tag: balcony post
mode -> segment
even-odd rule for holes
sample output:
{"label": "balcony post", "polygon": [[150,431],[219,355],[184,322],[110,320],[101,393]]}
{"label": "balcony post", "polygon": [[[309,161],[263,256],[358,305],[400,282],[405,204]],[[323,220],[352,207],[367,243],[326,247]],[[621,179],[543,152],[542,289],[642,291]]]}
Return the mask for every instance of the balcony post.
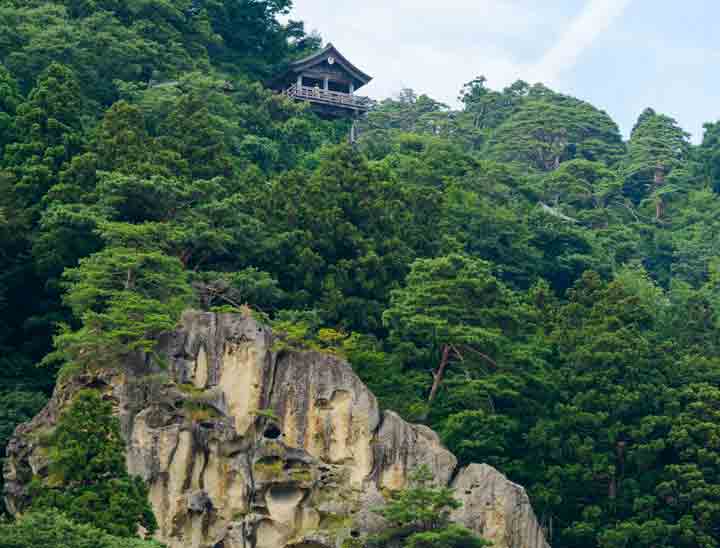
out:
{"label": "balcony post", "polygon": [[325,91],[329,91],[329,77],[325,75],[323,84],[323,88]]}
{"label": "balcony post", "polygon": [[354,83],[351,82],[349,86],[349,94],[352,95],[353,95],[355,90]]}
{"label": "balcony post", "polygon": [[303,76],[302,74],[298,74],[297,79],[297,87],[299,92],[302,87],[303,85]]}

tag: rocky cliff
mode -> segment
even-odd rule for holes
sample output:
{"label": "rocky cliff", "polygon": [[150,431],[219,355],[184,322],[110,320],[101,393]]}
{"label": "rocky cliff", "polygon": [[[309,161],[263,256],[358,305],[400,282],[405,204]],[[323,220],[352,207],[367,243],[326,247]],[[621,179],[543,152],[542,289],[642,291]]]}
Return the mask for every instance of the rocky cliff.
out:
{"label": "rocky cliff", "polygon": [[28,478],[46,473],[47,464],[36,439],[54,424],[63,408],[80,388],[89,385],[99,389],[114,403],[127,441],[127,467],[131,474],[142,476],[150,485],[150,497],[159,525],[158,538],[173,548],[340,548],[358,537],[381,529],[384,522],[370,510],[383,503],[383,493],[404,487],[410,472],[422,463],[432,469],[437,482],[454,487],[463,505],[453,518],[493,542],[494,548],[548,548],[524,490],[487,465],[471,465],[458,471],[456,458],[442,446],[437,435],[427,427],[409,424],[392,411],[380,412],[377,401],[344,361],[330,355],[281,348],[267,327],[235,314],[186,313],[179,330],[160,344],[169,361],[167,370],[148,374],[142,364],[130,364],[124,373],[104,371],[59,385],[50,403],[33,421],[19,427],[8,448],[9,458],[5,465],[6,498],[10,511],[21,512],[25,504]]}

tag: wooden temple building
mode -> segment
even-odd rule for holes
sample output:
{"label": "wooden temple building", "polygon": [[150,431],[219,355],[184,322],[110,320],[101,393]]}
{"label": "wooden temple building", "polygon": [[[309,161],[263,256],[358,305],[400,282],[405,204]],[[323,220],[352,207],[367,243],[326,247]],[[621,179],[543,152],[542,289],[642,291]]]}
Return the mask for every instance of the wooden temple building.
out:
{"label": "wooden temple building", "polygon": [[372,77],[363,72],[347,60],[331,43],[320,51],[290,64],[286,72],[271,82],[270,87],[296,100],[309,102],[314,111],[323,117],[334,118],[355,118],[368,111],[371,101],[367,98],[356,95],[356,91],[371,81]]}

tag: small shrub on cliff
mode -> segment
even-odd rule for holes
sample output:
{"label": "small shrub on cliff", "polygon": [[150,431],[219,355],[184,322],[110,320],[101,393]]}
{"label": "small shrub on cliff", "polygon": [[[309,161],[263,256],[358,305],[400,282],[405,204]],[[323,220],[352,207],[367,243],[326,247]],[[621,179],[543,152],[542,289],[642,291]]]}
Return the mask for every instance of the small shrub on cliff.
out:
{"label": "small shrub on cliff", "polygon": [[469,530],[462,526],[454,524],[450,524],[446,528],[413,534],[407,540],[404,546],[406,548],[481,548],[486,546],[490,546],[490,543],[476,536]]}
{"label": "small shrub on cliff", "polygon": [[369,539],[368,546],[375,548],[394,546],[401,546],[407,548],[482,548],[490,543],[476,536],[469,530],[461,526],[449,523],[451,512],[463,504],[455,499],[451,488],[434,486],[432,475],[427,466],[421,466],[410,475],[410,486],[402,490],[391,493],[388,503],[375,511],[387,520],[391,526],[385,531]]}
{"label": "small shrub on cliff", "polygon": [[341,330],[326,327],[322,327],[322,322],[316,311],[281,310],[271,323],[275,336],[275,344],[273,350],[277,351],[285,349],[312,350],[320,352],[333,354],[340,357],[346,358],[349,352],[361,336],[357,333],[347,333]]}
{"label": "small shrub on cliff", "polygon": [[112,405],[101,398],[98,392],[90,390],[80,391],[73,403],[62,415],[50,441],[49,454],[49,476],[45,479],[35,478],[31,484],[32,510],[58,509],[76,523],[87,524],[119,537],[133,537],[140,524],[152,533],[156,528],[156,522],[147,499],[147,490],[141,479],[130,477],[125,470],[124,443],[120,434],[119,422],[112,414]]}

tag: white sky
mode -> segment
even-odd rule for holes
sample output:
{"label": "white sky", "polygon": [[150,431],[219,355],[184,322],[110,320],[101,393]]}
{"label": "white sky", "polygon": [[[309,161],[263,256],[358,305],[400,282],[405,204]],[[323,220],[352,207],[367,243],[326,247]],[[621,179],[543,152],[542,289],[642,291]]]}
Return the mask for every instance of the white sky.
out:
{"label": "white sky", "polygon": [[[362,92],[377,99],[394,95],[405,86],[453,105],[463,84],[482,74],[487,77],[489,86],[498,89],[520,78],[532,83],[541,81],[557,90],[583,98],[611,113],[626,134],[640,111],[648,105],[677,118],[682,125],[699,137],[702,122],[715,120],[720,113],[713,96],[714,81],[704,59],[720,60],[714,22],[720,18],[720,2],[708,0],[516,0],[367,0],[351,2],[346,0],[296,0],[291,18],[305,21],[307,31],[316,30],[360,68],[375,78]],[[673,82],[667,79],[672,68]],[[696,61],[688,64],[688,55]]]}

